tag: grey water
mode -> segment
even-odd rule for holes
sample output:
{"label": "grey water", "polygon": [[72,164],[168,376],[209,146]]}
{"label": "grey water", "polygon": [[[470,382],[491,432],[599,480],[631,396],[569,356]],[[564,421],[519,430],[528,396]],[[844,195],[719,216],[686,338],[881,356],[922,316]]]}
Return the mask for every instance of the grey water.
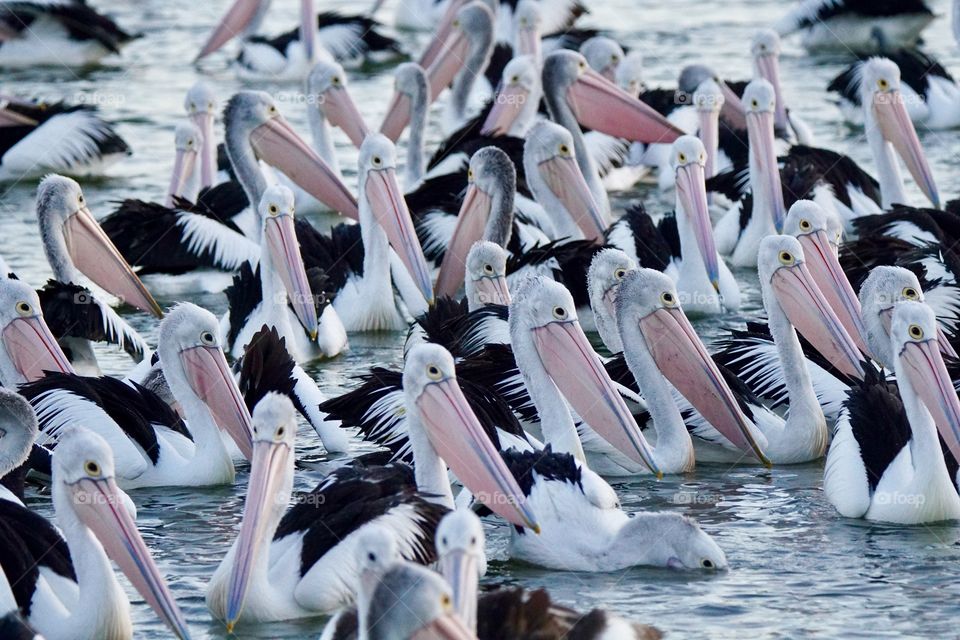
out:
{"label": "grey water", "polygon": [[[490,569],[485,582],[548,588],[556,600],[583,609],[600,606],[656,626],[676,638],[803,637],[954,637],[960,634],[960,526],[955,524],[909,527],[879,525],[840,518],[822,494],[822,462],[767,470],[759,466],[701,466],[686,476],[613,482],[627,510],[669,509],[695,517],[727,553],[731,570],[720,573],[688,573],[646,568],[601,575],[547,571],[507,560],[508,528],[487,522]],[[95,102],[135,149],[132,157],[111,169],[107,178],[82,182],[94,214],[103,217],[116,201],[130,196],[161,202],[172,163],[173,126],[181,119],[184,91],[202,77],[225,98],[245,85],[227,67],[227,56],[217,56],[199,71],[190,64],[207,32],[230,3],[180,0],[90,0],[93,5],[114,15],[123,27],[145,35],[102,66],[86,70],[51,68],[3,72],[3,91],[23,95]],[[792,3],[769,0],[586,0],[591,12],[581,25],[604,29],[645,56],[645,81],[649,86],[674,85],[679,68],[690,61],[707,61],[728,79],[750,76],[749,41],[754,31],[776,19]],[[249,469],[241,465],[235,486],[206,489],[149,489],[130,492],[139,507],[138,525],[187,617],[194,638],[226,638],[224,626],[212,619],[203,602],[206,582],[236,535]],[[818,143],[848,154],[873,172],[862,130],[844,125],[824,89],[846,61],[841,57],[810,57],[794,39],[785,41],[781,74],[790,107],[813,127]],[[33,206],[36,180],[0,185],[0,253],[24,279],[39,287],[51,274],[42,253]],[[402,334],[352,336],[350,353],[309,369],[330,396],[351,388],[352,377],[375,365],[396,366],[401,360]],[[918,129],[945,199],[960,195],[960,138],[956,132],[931,132]],[[349,71],[351,90],[362,113],[370,125],[380,123],[393,82],[389,66]],[[326,455],[311,429],[302,427],[298,444],[297,489],[310,489],[321,478]],[[239,626],[236,638],[298,638],[318,636],[326,620]],[[746,295],[743,315],[695,322],[707,340],[761,308],[755,273],[745,269],[737,274]],[[950,70],[960,74],[960,52],[943,17],[925,32],[926,47]],[[262,84],[255,86],[279,97],[281,110],[306,137],[306,114],[295,84]],[[167,638],[170,634],[129,584],[137,638]],[[654,213],[669,211],[671,200],[647,185],[613,197],[616,208],[643,199]],[[266,30],[275,34],[297,23],[297,2],[275,2]],[[356,153],[344,137],[338,137],[341,165],[353,187]],[[110,374],[121,374],[130,364],[124,357],[101,349],[101,363]],[[129,313],[129,320],[155,343],[157,323],[143,314]],[[226,307],[222,295],[202,295],[190,299],[220,314]],[[28,504],[52,518],[49,496],[33,490]],[[352,13],[364,12],[371,3],[342,1],[318,3]],[[397,33],[409,52],[419,52],[426,34]],[[388,0],[379,17],[389,25],[397,0]],[[931,2],[940,15],[948,15],[947,0]],[[908,193],[916,205],[924,201],[911,182]],[[441,137],[435,124],[429,139],[434,145]],[[159,298],[163,306],[177,300]]]}

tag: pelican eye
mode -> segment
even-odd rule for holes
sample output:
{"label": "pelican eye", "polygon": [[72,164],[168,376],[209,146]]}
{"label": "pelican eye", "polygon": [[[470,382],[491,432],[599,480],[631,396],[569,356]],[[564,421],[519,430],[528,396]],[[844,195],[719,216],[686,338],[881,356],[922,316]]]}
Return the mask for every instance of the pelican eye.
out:
{"label": "pelican eye", "polygon": [[427,366],[426,370],[428,378],[435,381],[440,380],[442,376],[442,372],[438,366],[434,364],[431,364]]}
{"label": "pelican eye", "polygon": [[886,91],[889,87],[889,83],[886,79],[882,78],[878,80],[877,84],[880,89]]}
{"label": "pelican eye", "polygon": [[809,231],[812,227],[812,226],[809,220],[805,219],[801,219],[799,222],[799,228],[803,231]]}
{"label": "pelican eye", "polygon": [[468,169],[468,171],[467,176],[470,181],[474,180],[475,176],[473,169]]}
{"label": "pelican eye", "polygon": [[376,155],[372,157],[372,164],[377,167],[381,166],[382,162],[382,158],[380,156]]}
{"label": "pelican eye", "polygon": [[837,241],[838,245],[842,238],[842,231],[837,231],[836,236],[836,243]]}
{"label": "pelican eye", "polygon": [[564,307],[560,306],[555,306],[552,311],[554,317],[560,320],[563,320],[567,318],[567,311]]}
{"label": "pelican eye", "polygon": [[200,339],[202,343],[208,346],[216,346],[216,341],[215,337],[213,333],[209,331],[203,331],[200,335]]}
{"label": "pelican eye", "polygon": [[511,83],[515,84],[519,82],[521,80],[520,79],[519,75],[513,75],[510,80]]}
{"label": "pelican eye", "polygon": [[275,438],[276,440],[280,440],[284,437],[285,431],[285,426],[281,426],[276,429],[275,434]]}
{"label": "pelican eye", "polygon": [[192,138],[187,140],[187,145],[188,147],[192,147],[194,145],[194,141]]}
{"label": "pelican eye", "polygon": [[191,111],[195,111],[196,109],[196,103],[192,101],[191,101],[189,107]]}
{"label": "pelican eye", "polygon": [[448,546],[449,544],[449,542],[447,536],[443,536],[442,541],[442,545],[444,546]]}
{"label": "pelican eye", "polygon": [[376,554],[373,552],[368,552],[367,556],[369,561],[372,562],[376,562],[377,558]]}
{"label": "pelican eye", "polygon": [[705,163],[707,158],[705,153],[701,153],[698,158],[700,163]]}
{"label": "pelican eye", "polygon": [[756,109],[757,108],[759,107],[759,104],[757,100],[755,99],[754,98],[751,102],[751,106]]}
{"label": "pelican eye", "polygon": [[455,28],[460,28],[461,23],[459,19],[455,19],[452,23],[452,27]]}
{"label": "pelican eye", "polygon": [[610,58],[611,62],[615,64],[619,62],[620,58],[618,54],[612,54]]}
{"label": "pelican eye", "polygon": [[585,60],[580,60],[578,64],[578,67],[580,71],[585,71],[587,67],[587,64]]}
{"label": "pelican eye", "polygon": [[619,267],[614,270],[614,276],[617,280],[621,280],[626,274],[626,269],[622,267]]}
{"label": "pelican eye", "polygon": [[440,601],[442,606],[444,610],[448,610],[452,607],[452,602],[451,598],[449,594],[443,594]]}
{"label": "pelican eye", "polygon": [[16,302],[15,308],[18,313],[23,316],[29,316],[33,314],[32,306],[28,303],[24,301]]}
{"label": "pelican eye", "polygon": [[905,287],[902,291],[902,295],[905,299],[915,301],[919,299],[919,293],[915,288],[911,287]]}
{"label": "pelican eye", "polygon": [[268,210],[271,216],[275,216],[279,214],[279,210],[278,206],[274,204],[270,204],[268,208]]}
{"label": "pelican eye", "polygon": [[678,154],[678,161],[681,163],[685,163],[687,159],[686,154],[682,152]]}
{"label": "pelican eye", "polygon": [[331,79],[331,84],[335,86],[339,86],[341,83],[341,81],[340,77],[335,75]]}
{"label": "pelican eye", "polygon": [[492,265],[490,264],[484,264],[483,267],[483,271],[488,274],[492,274],[494,273],[494,269]]}
{"label": "pelican eye", "polygon": [[675,306],[676,302],[676,298],[672,292],[666,291],[661,293],[660,300],[664,306],[671,307]]}
{"label": "pelican eye", "polygon": [[570,149],[568,145],[564,144],[560,144],[558,149],[560,154],[564,156],[566,156],[570,155]]}
{"label": "pelican eye", "polygon": [[78,201],[81,205],[82,204],[85,202],[85,199],[82,193],[78,195]]}
{"label": "pelican eye", "polygon": [[792,253],[788,251],[781,251],[778,256],[778,258],[781,264],[787,266],[791,266],[795,263],[795,259]]}
{"label": "pelican eye", "polygon": [[911,324],[908,328],[908,333],[911,338],[915,340],[919,340],[923,338],[924,334],[923,329],[919,325],[915,324]]}
{"label": "pelican eye", "polygon": [[268,110],[269,114],[274,115],[278,114],[278,111],[275,105],[270,105],[269,109]]}
{"label": "pelican eye", "polygon": [[470,544],[471,546],[475,546],[477,544],[477,540],[476,536],[472,536],[470,540]]}
{"label": "pelican eye", "polygon": [[213,102],[208,102],[207,105],[208,110],[213,110],[214,106]]}
{"label": "pelican eye", "polygon": [[701,561],[701,566],[706,569],[712,569],[716,566],[712,560],[706,558],[702,560]]}
{"label": "pelican eye", "polygon": [[97,462],[93,461],[86,461],[84,464],[84,469],[88,476],[95,477],[99,477],[101,474],[101,467]]}

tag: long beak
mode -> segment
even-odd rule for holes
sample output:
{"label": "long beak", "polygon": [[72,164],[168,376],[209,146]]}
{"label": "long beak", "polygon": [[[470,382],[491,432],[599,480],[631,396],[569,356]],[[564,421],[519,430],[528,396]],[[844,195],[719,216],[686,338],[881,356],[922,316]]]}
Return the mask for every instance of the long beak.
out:
{"label": "long beak", "polygon": [[866,345],[866,330],[863,324],[861,305],[833,250],[827,234],[823,229],[813,233],[801,234],[797,238],[803,249],[807,267],[812,277],[848,333],[862,353],[866,354],[870,353]]}
{"label": "long beak", "polygon": [[342,87],[329,89],[325,93],[322,108],[327,119],[331,125],[341,128],[355,146],[359,148],[368,132],[368,128],[348,91]]}
{"label": "long beak", "polygon": [[250,460],[253,454],[252,427],[251,417],[221,348],[214,346],[196,346],[181,351],[180,357],[190,387],[209,409],[217,425],[228,433],[237,445],[246,459]]}
{"label": "long beak", "polygon": [[721,108],[720,116],[730,125],[736,129],[743,130],[747,128],[746,110],[739,96],[721,79],[718,83],[724,98],[724,103]]}
{"label": "long beak", "polygon": [[716,158],[719,146],[719,122],[718,113],[713,110],[702,109],[698,111],[699,121],[699,130],[698,135],[706,150],[707,156],[704,168],[704,175],[706,179],[714,176],[716,171]]}
{"label": "long beak", "polygon": [[876,119],[885,140],[891,143],[903,160],[917,184],[936,209],[940,207],[940,200],[936,184],[914,127],[899,90],[875,95],[873,106]]}
{"label": "long beak", "polygon": [[240,532],[237,539],[227,594],[226,621],[228,632],[232,632],[234,626],[240,617],[249,585],[249,577],[261,546],[265,541],[269,546],[269,540],[265,540],[265,529],[270,519],[268,513],[275,506],[274,502],[289,466],[290,447],[284,442],[259,441],[254,445],[247,497],[245,501]]}
{"label": "long beak", "polygon": [[763,55],[755,59],[755,64],[760,76],[767,81],[773,86],[775,94],[775,126],[779,129],[784,129],[787,125],[786,105],[782,95],[779,74],[779,60],[777,56],[773,55]]}
{"label": "long beak", "polygon": [[14,319],[2,331],[3,344],[15,368],[26,381],[32,382],[44,377],[47,371],[74,374],[73,368],[41,315],[28,317]]}
{"label": "long beak", "polygon": [[774,146],[773,115],[769,112],[748,113],[747,124],[750,152],[759,174],[761,183],[760,187],[767,193],[767,200],[770,204],[772,218],[777,234],[782,231],[786,215],[778,164]]}
{"label": "long beak", "polygon": [[559,155],[542,162],[537,166],[542,178],[553,193],[564,206],[584,235],[586,239],[601,243],[609,223],[595,201],[575,158]]}
{"label": "long beak", "polygon": [[719,259],[715,244],[706,195],[704,167],[694,162],[676,168],[676,190],[678,202],[689,219],[709,279],[715,291],[719,294]]}
{"label": "long beak", "polygon": [[448,4],[447,8],[436,28],[436,32],[434,37],[428,45],[418,62],[421,67],[425,69],[432,65],[444,48],[447,41],[452,31],[452,24],[461,7],[466,4],[469,0],[451,0]]}
{"label": "long beak", "polygon": [[410,636],[410,640],[476,640],[477,637],[456,614],[447,614],[436,618],[416,631]]}
{"label": "long beak", "polygon": [[567,94],[568,103],[580,124],[612,136],[645,143],[672,143],[684,133],[652,108],[627,93],[592,69],[586,69],[570,87]]}
{"label": "long beak", "polygon": [[860,351],[823,295],[804,263],[797,263],[792,266],[779,268],[772,276],[771,283],[779,303],[791,323],[817,350],[842,372],[859,379],[863,378]]}
{"label": "long beak", "polygon": [[86,207],[81,207],[64,222],[63,232],[68,252],[77,268],[99,286],[129,304],[160,318],[163,314],[160,307]]}
{"label": "long beak", "polygon": [[577,321],[550,322],[533,330],[535,346],[547,372],[573,408],[586,423],[613,446],[635,461],[645,465],[660,479],[662,474],[653,458],[653,453],[633,417],[589,343]]}
{"label": "long beak", "polygon": [[481,128],[481,135],[490,136],[499,136],[506,135],[522,111],[530,94],[529,90],[519,84],[512,84],[501,89],[497,94],[494,100],[494,104]]}
{"label": "long beak", "polygon": [[204,112],[195,112],[191,118],[194,124],[200,129],[203,140],[203,150],[201,154],[201,188],[213,186],[216,170],[216,160],[217,152],[214,131],[214,113],[206,111]]}
{"label": "long beak", "polygon": [[482,239],[491,210],[492,202],[490,196],[474,183],[470,183],[457,218],[457,223],[441,264],[436,286],[436,293],[440,296],[454,296],[464,281],[466,261],[469,251],[476,242]]}
{"label": "long beak", "polygon": [[511,297],[507,283],[505,278],[501,276],[493,277],[482,277],[474,281],[476,293],[482,305],[509,305],[511,301]]}
{"label": "long beak", "polygon": [[194,63],[215,52],[235,37],[241,34],[247,28],[259,11],[262,0],[236,0],[221,20],[220,24],[213,31],[194,60]]}
{"label": "long beak", "polygon": [[301,16],[300,29],[300,40],[304,49],[306,59],[312,63],[316,60],[316,41],[317,37],[316,33],[318,25],[317,17],[312,0],[301,0],[301,5],[300,12]]}
{"label": "long beak", "polygon": [[190,635],[182,613],[179,609],[123,501],[122,494],[111,477],[96,480],[85,478],[70,486],[74,509],[78,517],[93,533],[100,542],[108,556],[116,563],[137,590],[179,639],[188,639]]}
{"label": "long beak", "polygon": [[301,324],[314,341],[318,332],[318,319],[316,303],[311,290],[303,262],[292,216],[288,214],[269,218],[265,221],[264,236],[274,267],[278,273],[286,291],[288,300]]}
{"label": "long beak", "polygon": [[38,124],[36,120],[20,114],[14,111],[5,108],[5,105],[0,105],[0,127],[17,126],[35,126]]}
{"label": "long beak", "polygon": [[429,441],[464,486],[481,502],[514,525],[528,528],[539,534],[540,529],[536,516],[527,503],[523,492],[469,405],[459,386],[453,378],[426,385],[416,401]]}
{"label": "long beak", "polygon": [[540,34],[538,29],[529,27],[520,29],[517,33],[516,38],[517,51],[514,56],[529,55],[539,64],[542,57],[542,46]]}
{"label": "long beak", "polygon": [[661,372],[694,407],[722,434],[733,444],[745,452],[751,453],[766,466],[772,466],[754,437],[753,425],[743,413],[735,397],[684,313],[679,307],[669,309],[662,308],[649,314],[640,320],[640,327],[649,351]]}
{"label": "long beak", "polygon": [[389,168],[381,170],[369,170],[365,182],[365,194],[369,201],[372,211],[378,222],[385,232],[390,244],[397,253],[428,303],[432,305],[434,298],[433,287],[429,270],[407,206],[399,187],[394,169]]}
{"label": "long beak", "polygon": [[459,549],[446,552],[439,560],[439,567],[441,575],[445,578],[452,588],[454,610],[468,626],[475,623],[477,605],[479,570],[476,555]]}
{"label": "long beak", "polygon": [[927,340],[923,342],[907,342],[900,354],[901,362],[905,364],[906,372],[912,386],[932,416],[943,439],[955,457],[960,457],[960,402],[935,340]]}
{"label": "long beak", "polygon": [[171,176],[171,180],[166,201],[166,207],[173,207],[174,196],[181,196],[187,180],[193,173],[195,168],[197,156],[197,152],[192,149],[178,149],[176,153],[175,161]]}
{"label": "long beak", "polygon": [[250,141],[258,157],[280,170],[299,186],[329,207],[357,221],[359,217],[356,200],[334,171],[300,138],[285,119],[278,114],[252,131]]}
{"label": "long beak", "polygon": [[398,139],[409,122],[411,117],[411,99],[408,95],[401,92],[395,92],[381,127],[380,132],[394,142]]}
{"label": "long beak", "polygon": [[463,30],[458,30],[450,35],[439,54],[429,65],[425,67],[430,87],[430,99],[431,103],[436,100],[440,93],[448,86],[465,63],[469,52],[469,40]]}

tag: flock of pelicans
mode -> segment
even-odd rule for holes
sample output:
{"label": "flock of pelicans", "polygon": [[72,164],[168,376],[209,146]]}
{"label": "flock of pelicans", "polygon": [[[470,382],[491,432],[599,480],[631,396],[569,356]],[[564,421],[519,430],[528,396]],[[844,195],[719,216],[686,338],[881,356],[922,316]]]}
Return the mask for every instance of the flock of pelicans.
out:
{"label": "flock of pelicans", "polygon": [[[625,513],[605,477],[688,473],[699,463],[783,465],[826,459],[823,489],[844,517],[908,524],[960,519],[960,370],[958,366],[960,202],[942,203],[913,122],[932,129],[960,126],[960,88],[944,68],[914,46],[934,15],[923,3],[806,0],[750,43],[755,78],[748,82],[725,80],[701,63],[682,68],[675,89],[645,88],[641,57],[607,36],[572,26],[585,8],[574,0],[419,0],[399,3],[398,25],[435,29],[419,61],[396,66],[395,92],[379,132],[370,129],[353,102],[343,67],[403,50],[369,17],[316,12],[312,0],[301,0],[302,25],[273,39],[258,35],[269,1],[237,0],[200,50],[198,60],[240,38],[235,67],[240,77],[304,80],[312,146],[291,127],[269,94],[243,89],[225,101],[222,145],[214,128],[221,102],[203,82],[189,90],[166,202],[127,200],[98,222],[73,176],[94,174],[130,152],[126,142],[93,109],[3,96],[0,106],[0,177],[20,180],[39,173],[35,212],[53,278],[37,291],[0,259],[0,637],[123,638],[132,636],[130,605],[110,562],[114,562],[178,638],[189,637],[188,627],[136,527],[136,488],[233,484],[237,461],[251,466],[237,538],[208,582],[206,605],[228,631],[254,623],[333,614],[323,638],[659,637],[658,631],[598,609],[584,615],[551,602],[545,591],[477,589],[487,564],[480,513],[511,524],[510,557],[555,570],[608,572],[640,564],[708,572],[727,568],[725,552],[693,520],[674,512]],[[809,128],[789,109],[779,75],[780,36],[797,30],[811,49],[840,44],[864,55],[830,85],[846,118],[860,121],[874,161],[869,172],[841,154],[813,145]],[[0,66],[71,60],[90,65],[134,38],[80,0],[0,2]],[[345,395],[329,398],[300,366],[344,352],[354,332],[407,330],[403,370],[375,368]],[[766,318],[728,332],[714,354],[707,350],[686,315],[736,312],[742,297],[728,264],[757,270]],[[349,451],[358,438],[380,447],[349,459],[292,504],[297,426],[302,416],[330,452]],[[607,195],[645,180],[675,192],[675,211],[653,217],[639,204],[614,212]],[[156,350],[101,296],[100,289],[161,320]],[[224,289],[230,306],[222,319],[187,301],[163,312],[150,291],[183,297]],[[114,343],[135,361],[123,378],[101,375],[92,344]],[[442,124],[449,135],[429,158],[424,145],[430,106],[448,86]],[[339,134],[360,149],[356,190],[344,183],[333,148]],[[57,526],[22,504],[26,481],[48,486]],[[296,214],[305,210],[338,211],[346,221],[324,234]],[[900,166],[909,173],[931,208],[909,205]],[[584,331],[597,331],[608,355],[595,352]],[[409,128],[404,154],[394,143]]]}

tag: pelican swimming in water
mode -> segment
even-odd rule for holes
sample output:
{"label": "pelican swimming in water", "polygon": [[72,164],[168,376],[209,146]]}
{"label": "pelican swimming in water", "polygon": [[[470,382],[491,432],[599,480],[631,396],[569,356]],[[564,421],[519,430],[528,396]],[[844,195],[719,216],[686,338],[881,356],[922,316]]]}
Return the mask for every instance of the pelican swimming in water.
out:
{"label": "pelican swimming in water", "polygon": [[41,516],[18,504],[0,500],[0,535],[4,549],[11,552],[0,555],[3,573],[17,588],[17,603],[31,625],[48,640],[83,638],[106,638],[129,639],[133,637],[130,602],[110,563],[115,563],[175,636],[182,640],[190,637],[185,620],[142,538],[126,505],[128,500],[117,485],[111,448],[99,435],[79,427],[74,427],[64,434],[53,455],[51,491],[57,527]]}
{"label": "pelican swimming in water", "polygon": [[179,303],[161,322],[158,350],[163,376],[187,423],[154,393],[141,386],[113,378],[88,378],[70,374],[52,374],[19,388],[37,411],[42,431],[41,442],[59,442],[70,425],[83,423],[100,435],[112,450],[117,482],[125,488],[152,486],[202,486],[233,483],[235,465],[221,435],[222,428],[248,458],[251,453],[250,417],[224,356],[216,319],[210,312],[189,303]]}
{"label": "pelican swimming in water", "polygon": [[13,388],[22,383],[40,379],[49,371],[72,373],[73,368],[44,320],[39,298],[34,290],[22,281],[0,277],[0,382],[4,387]]}

